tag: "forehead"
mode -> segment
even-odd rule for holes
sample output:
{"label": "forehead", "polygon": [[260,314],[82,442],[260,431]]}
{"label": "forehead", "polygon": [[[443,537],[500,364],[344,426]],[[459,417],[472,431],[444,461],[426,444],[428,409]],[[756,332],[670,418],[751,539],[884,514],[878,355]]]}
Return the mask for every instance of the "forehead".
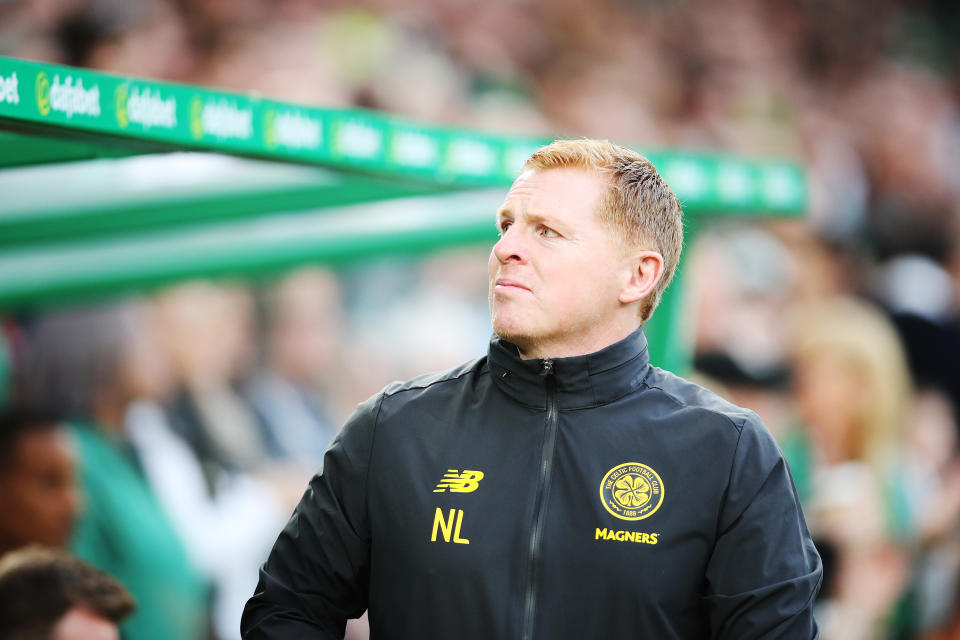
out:
{"label": "forehead", "polygon": [[88,610],[74,606],[58,621],[52,636],[58,640],[117,640],[119,636],[116,626],[108,620]]}
{"label": "forehead", "polygon": [[498,216],[509,215],[534,215],[538,217],[571,218],[596,211],[606,187],[606,179],[597,172],[579,168],[559,168],[544,170],[526,170],[516,180],[511,187],[502,206],[498,211]]}
{"label": "forehead", "polygon": [[9,451],[3,452],[4,458],[0,463],[0,474],[4,471],[15,471],[19,473],[30,473],[54,465],[71,465],[73,458],[73,447],[69,434],[60,426],[52,425],[24,432],[13,439]]}

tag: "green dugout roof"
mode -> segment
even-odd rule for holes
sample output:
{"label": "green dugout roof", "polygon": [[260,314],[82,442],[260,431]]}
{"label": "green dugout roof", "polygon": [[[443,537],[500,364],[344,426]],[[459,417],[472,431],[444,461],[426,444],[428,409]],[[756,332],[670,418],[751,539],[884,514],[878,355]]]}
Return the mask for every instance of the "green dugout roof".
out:
{"label": "green dugout roof", "polygon": [[[432,126],[376,112],[303,106],[252,96],[0,57],[0,311],[14,311],[145,290],[184,278],[265,275],[307,263],[338,265],[375,256],[411,254],[459,245],[492,243],[495,237],[493,213],[527,156],[551,139],[509,136]],[[806,208],[807,188],[803,169],[792,161],[643,148],[680,198],[694,230],[701,218],[721,216],[798,216]],[[674,331],[663,330],[678,318],[680,281],[673,283],[649,331],[654,356],[665,365],[682,365],[683,354]]]}

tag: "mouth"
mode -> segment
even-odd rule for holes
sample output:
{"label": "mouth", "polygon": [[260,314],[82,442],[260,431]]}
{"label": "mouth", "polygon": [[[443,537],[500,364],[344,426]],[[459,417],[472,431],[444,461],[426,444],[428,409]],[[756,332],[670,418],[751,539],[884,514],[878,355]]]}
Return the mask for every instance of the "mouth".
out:
{"label": "mouth", "polygon": [[498,278],[495,282],[495,289],[517,289],[525,291],[530,292],[529,288],[517,282],[508,279],[502,278]]}

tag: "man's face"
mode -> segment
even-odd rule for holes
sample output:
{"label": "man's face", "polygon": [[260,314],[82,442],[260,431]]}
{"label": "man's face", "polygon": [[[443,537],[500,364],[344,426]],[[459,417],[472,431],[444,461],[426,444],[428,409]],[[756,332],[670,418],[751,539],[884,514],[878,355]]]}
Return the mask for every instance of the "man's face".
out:
{"label": "man's face", "polygon": [[77,506],[77,490],[74,473],[74,455],[68,434],[60,428],[48,428],[24,433],[16,440],[4,469],[0,470],[0,527],[0,545],[20,546],[31,543],[57,547],[64,545],[69,537]]}
{"label": "man's face", "polygon": [[594,352],[624,337],[631,330],[629,317],[619,299],[621,289],[630,275],[630,265],[609,229],[598,218],[598,206],[607,186],[606,179],[597,173],[581,169],[563,168],[524,172],[514,183],[497,215],[501,238],[494,246],[489,259],[489,299],[493,329],[497,335],[517,345],[524,357],[561,357]]}

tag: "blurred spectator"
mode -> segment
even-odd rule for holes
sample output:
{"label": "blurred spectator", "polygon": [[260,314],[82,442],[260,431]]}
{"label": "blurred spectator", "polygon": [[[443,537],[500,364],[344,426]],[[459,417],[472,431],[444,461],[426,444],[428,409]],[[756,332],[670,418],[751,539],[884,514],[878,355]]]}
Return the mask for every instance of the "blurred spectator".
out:
{"label": "blurred spectator", "polygon": [[917,391],[904,452],[910,462],[908,470],[914,474],[909,484],[913,492],[910,496],[911,509],[916,514],[921,536],[921,552],[916,565],[915,591],[918,629],[927,632],[947,629],[960,598],[960,509],[960,460],[956,457],[957,427],[955,414],[950,398],[937,389],[927,387]]}
{"label": "blurred spectator", "polygon": [[[464,249],[441,252],[415,263],[386,261],[369,265],[347,276],[353,297],[351,308],[351,327],[355,344],[350,345],[353,356],[349,362],[359,386],[374,393],[388,380],[410,378],[418,372],[440,370],[475,357],[484,351],[491,335],[487,297],[487,284],[479,274],[485,273],[489,248]],[[424,318],[443,318],[444,322],[422,322]]]}
{"label": "blurred spectator", "polygon": [[173,426],[199,457],[211,489],[222,472],[254,471],[268,462],[267,444],[257,417],[245,399],[238,391],[239,380],[248,372],[253,356],[252,327],[253,317],[252,302],[248,293],[240,288],[201,282],[190,282],[164,291],[157,301],[159,327],[163,348],[170,356],[178,388],[170,404]]}
{"label": "blurred spectator", "polygon": [[891,619],[895,604],[904,594],[910,580],[910,544],[919,525],[909,503],[911,475],[901,445],[911,399],[910,381],[906,360],[896,332],[880,311],[852,299],[833,299],[815,306],[799,319],[794,345],[794,383],[803,430],[785,436],[783,444],[814,536],[834,549],[837,559],[831,576],[825,572],[824,605],[818,618],[825,640],[833,638],[848,640],[867,639],[912,631],[912,618]]}
{"label": "blurred spectator", "polygon": [[133,599],[120,583],[83,562],[63,552],[37,547],[29,547],[0,558],[0,638],[12,640],[120,640],[117,625],[134,611],[136,605]]}
{"label": "blurred spectator", "polygon": [[214,585],[212,616],[216,637],[222,640],[239,637],[238,622],[243,606],[256,585],[257,571],[309,478],[306,473],[277,470],[268,475],[252,476],[240,473],[225,474],[218,478],[211,494],[200,462],[188,445],[171,428],[162,407],[148,400],[138,400],[128,408],[126,423],[131,441],[136,450],[144,475],[183,541],[191,561]]}
{"label": "blurred spectator", "polygon": [[780,436],[790,415],[790,401],[784,392],[787,379],[785,351],[797,279],[797,264],[784,244],[764,229],[738,224],[717,227],[703,233],[687,255],[686,270],[690,296],[696,307],[693,314],[694,358],[693,366],[700,374],[708,377],[707,386],[723,385],[723,389],[714,389],[736,404],[749,407],[758,413],[775,436]]}
{"label": "blurred spectator", "polygon": [[63,547],[68,541],[77,512],[78,492],[75,475],[75,452],[68,432],[59,419],[53,415],[9,409],[0,413],[0,505],[0,558],[6,553],[32,543],[53,547]]}
{"label": "blurred spectator", "polygon": [[327,408],[329,401],[324,395],[329,392],[331,380],[343,375],[338,351],[341,322],[340,292],[336,278],[330,273],[317,269],[296,271],[282,280],[269,294],[269,307],[267,311],[266,364],[250,385],[249,396],[266,429],[267,443],[272,457],[279,460],[294,461],[313,471],[321,469],[325,451],[339,429]]}
{"label": "blurred spectator", "polygon": [[142,304],[126,309],[136,319],[124,344],[124,352],[137,366],[138,376],[149,383],[141,385],[140,394],[128,406],[125,415],[125,431],[134,449],[143,474],[183,541],[192,563],[214,583],[213,623],[217,637],[223,640],[239,636],[238,621],[244,604],[255,584],[258,569],[293,506],[301,495],[310,473],[296,469],[274,469],[258,476],[225,472],[212,478],[213,486],[208,485],[201,462],[189,445],[172,429],[163,407],[172,390],[173,383],[158,332],[154,307]]}
{"label": "blurred spectator", "polygon": [[[130,3],[101,1],[94,4],[101,5],[102,20],[108,17],[114,21],[102,29],[101,35],[84,54],[84,64],[115,73],[165,78],[173,80],[187,80],[198,61],[189,42],[188,26],[181,15],[170,3],[156,0],[142,0]],[[151,55],[157,51],[164,51],[165,55]]]}
{"label": "blurred spectator", "polygon": [[957,279],[943,264],[927,255],[913,253],[899,255],[885,262],[878,268],[877,293],[892,317],[906,348],[912,371],[919,384],[925,387],[942,390],[952,402],[954,411],[960,410],[960,310],[957,303]]}
{"label": "blurred spectator", "polygon": [[138,602],[138,610],[123,626],[124,635],[134,640],[200,639],[206,634],[207,587],[190,561],[181,540],[143,475],[123,427],[128,404],[139,396],[154,394],[154,377],[142,375],[151,364],[139,351],[128,349],[137,318],[129,307],[113,306],[47,314],[38,321],[31,334],[26,392],[29,405],[53,407],[71,416],[72,431],[78,447],[81,479],[86,499],[70,547],[81,558],[121,580]]}
{"label": "blurred spectator", "polygon": [[[102,374],[117,389],[128,390],[118,401],[124,404],[122,422],[114,436],[127,451],[141,481],[145,481],[155,500],[182,540],[191,564],[215,583],[213,621],[218,638],[237,638],[240,612],[256,582],[257,570],[293,506],[300,496],[309,473],[299,470],[275,469],[260,477],[225,473],[215,477],[213,491],[208,486],[200,461],[184,440],[172,430],[162,406],[172,390],[173,382],[166,355],[161,348],[153,307],[144,303],[130,303],[99,310],[97,314],[106,331],[112,329],[113,361],[101,362]],[[86,329],[82,322],[75,323],[76,330]],[[89,354],[96,362],[98,354]]]}

